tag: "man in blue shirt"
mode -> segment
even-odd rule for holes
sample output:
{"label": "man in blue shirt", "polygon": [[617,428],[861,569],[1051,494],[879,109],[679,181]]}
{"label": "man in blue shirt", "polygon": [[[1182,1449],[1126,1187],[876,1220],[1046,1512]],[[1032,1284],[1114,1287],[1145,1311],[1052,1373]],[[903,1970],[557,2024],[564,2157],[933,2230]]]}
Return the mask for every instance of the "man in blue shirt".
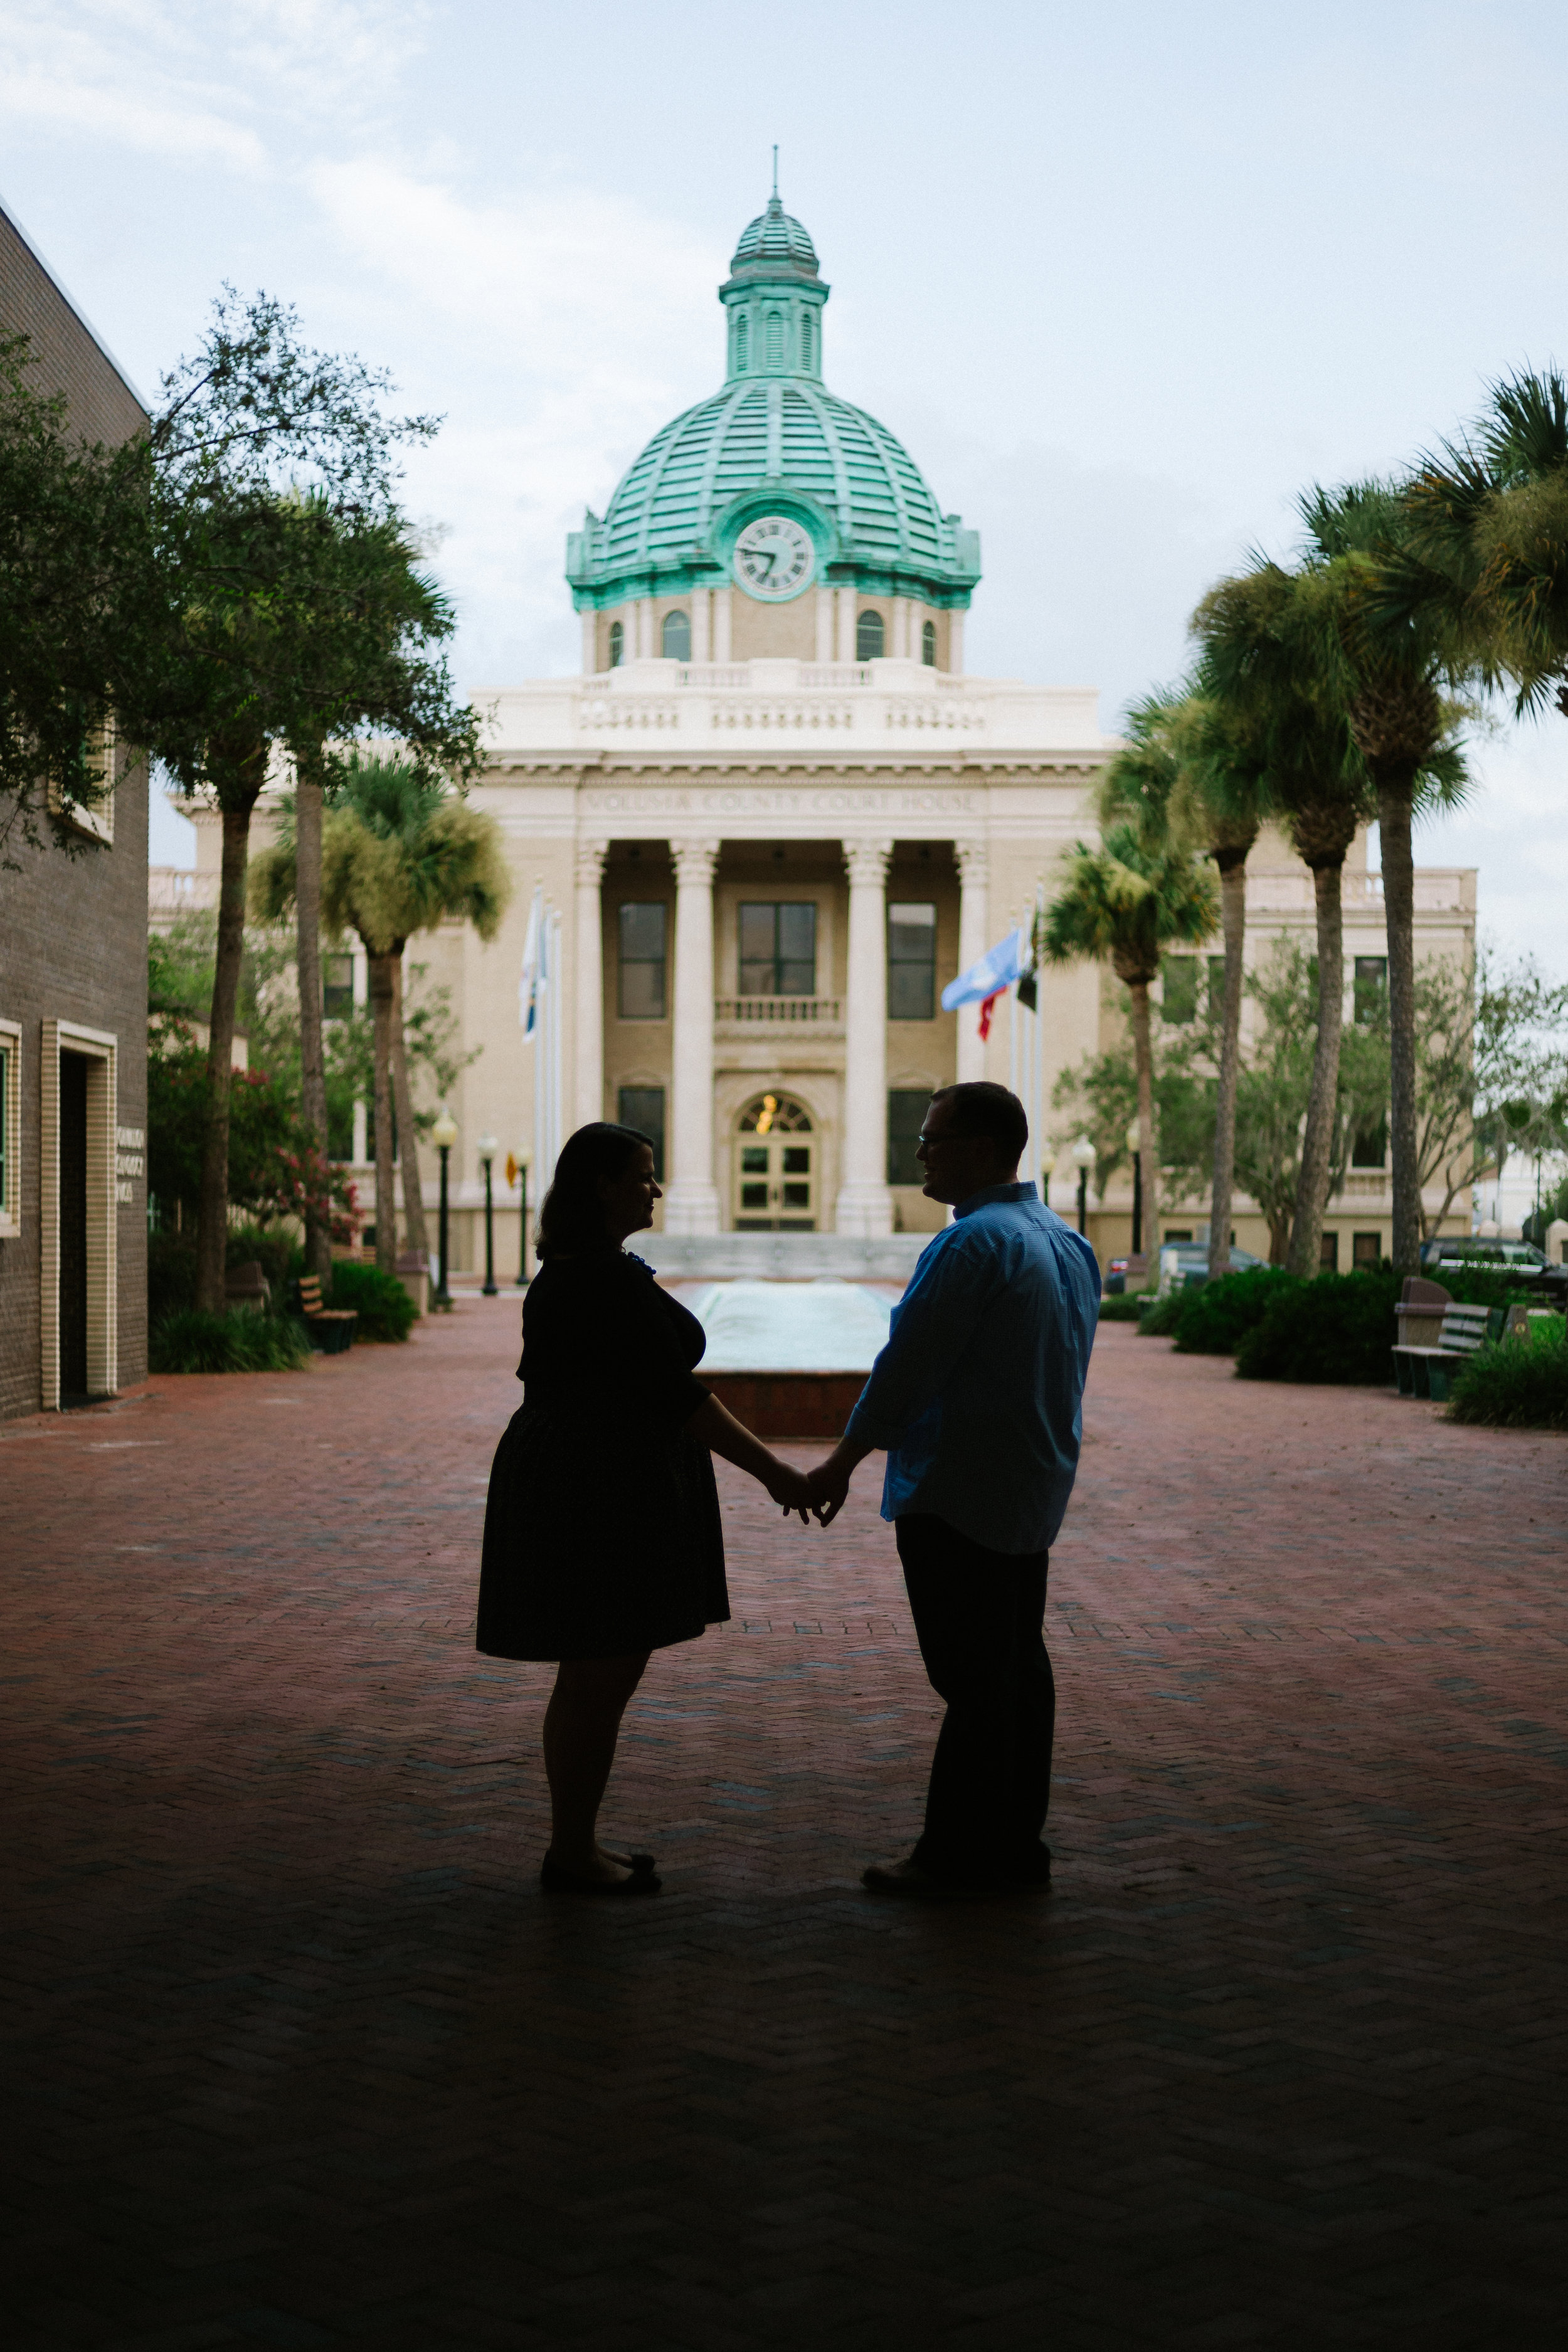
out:
{"label": "man in blue shirt", "polygon": [[934,1897],[1048,1882],[1050,1855],[1041,1838],[1048,1802],[1055,1708],[1054,1681],[1042,1634],[1048,1554],[1072,1491],[1081,1437],[1081,1400],[1099,1311],[1100,1273],[1092,1248],[1016,1178],[1028,1128],[1022,1103],[1003,1087],[986,1082],[943,1087],[933,1096],[918,1146],[926,1197],[954,1205],[955,1218],[924,1250],[839,1446],[809,1477],[823,1526],[842,1507],[854,1467],[873,1449],[888,1452],[881,1515],[893,1522],[923,1664],[947,1706],[932,1764],[923,1832],[909,1860],[867,1869],[863,1883],[879,1892]]}

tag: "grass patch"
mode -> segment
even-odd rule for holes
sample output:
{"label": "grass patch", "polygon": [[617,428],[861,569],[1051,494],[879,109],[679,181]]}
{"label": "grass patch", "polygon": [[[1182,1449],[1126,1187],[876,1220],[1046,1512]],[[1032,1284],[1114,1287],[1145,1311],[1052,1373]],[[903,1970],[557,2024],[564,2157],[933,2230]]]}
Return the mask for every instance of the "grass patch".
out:
{"label": "grass patch", "polygon": [[1549,1328],[1506,1339],[1481,1349],[1454,1375],[1447,1412],[1448,1419],[1466,1423],[1507,1427],[1568,1430],[1568,1328],[1560,1318]]}
{"label": "grass patch", "polygon": [[1175,1351],[1213,1355],[1232,1355],[1244,1336],[1260,1323],[1273,1301],[1298,1280],[1281,1267],[1263,1266],[1236,1272],[1209,1281],[1202,1286],[1174,1294],[1181,1301],[1173,1326]]}
{"label": "grass patch", "polygon": [[191,1308],[172,1313],[152,1329],[149,1345],[149,1369],[153,1374],[224,1373],[300,1370],[308,1363],[311,1352],[306,1332],[289,1318],[236,1311],[215,1315]]}
{"label": "grass patch", "polygon": [[1281,1285],[1258,1322],[1242,1336],[1236,1351],[1237,1377],[1312,1383],[1393,1386],[1393,1351],[1396,1330],[1394,1308],[1401,1294],[1401,1277],[1388,1267]]}
{"label": "grass patch", "polygon": [[398,1277],[369,1264],[341,1259],[333,1264],[331,1287],[325,1303],[331,1307],[354,1309],[360,1318],[354,1331],[354,1340],[405,1341],[418,1313],[413,1299]]}

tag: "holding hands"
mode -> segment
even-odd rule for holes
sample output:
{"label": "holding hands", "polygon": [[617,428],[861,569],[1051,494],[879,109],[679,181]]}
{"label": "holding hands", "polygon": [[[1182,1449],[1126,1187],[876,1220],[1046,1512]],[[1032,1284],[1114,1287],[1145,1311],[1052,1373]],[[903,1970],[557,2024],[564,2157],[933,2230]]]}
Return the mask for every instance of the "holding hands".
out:
{"label": "holding hands", "polygon": [[774,1458],[773,1468],[765,1482],[772,1499],[780,1504],[786,1517],[797,1512],[805,1525],[808,1510],[825,1529],[837,1515],[847,1499],[851,1475],[866,1451],[845,1441],[831,1454],[805,1474]]}

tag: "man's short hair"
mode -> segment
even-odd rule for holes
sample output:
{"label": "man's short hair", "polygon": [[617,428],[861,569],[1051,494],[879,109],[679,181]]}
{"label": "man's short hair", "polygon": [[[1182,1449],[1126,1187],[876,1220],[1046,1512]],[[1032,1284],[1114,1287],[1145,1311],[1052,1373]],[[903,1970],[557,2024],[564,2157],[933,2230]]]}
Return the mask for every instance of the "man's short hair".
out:
{"label": "man's short hair", "polygon": [[1028,1139],[1028,1121],[1023,1104],[1011,1091],[996,1082],[982,1081],[955,1084],[936,1089],[931,1099],[949,1105],[955,1133],[968,1137],[984,1137],[992,1141],[1003,1164],[1010,1167],[1020,1161]]}

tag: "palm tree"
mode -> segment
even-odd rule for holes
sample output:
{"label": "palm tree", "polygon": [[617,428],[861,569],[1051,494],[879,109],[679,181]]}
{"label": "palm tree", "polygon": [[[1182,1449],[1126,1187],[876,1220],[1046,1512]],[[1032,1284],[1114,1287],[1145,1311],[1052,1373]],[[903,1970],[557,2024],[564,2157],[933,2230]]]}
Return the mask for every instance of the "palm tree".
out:
{"label": "palm tree", "polygon": [[1224,977],[1211,1195],[1209,1271],[1212,1277],[1228,1270],[1235,1176],[1236,1120],[1245,963],[1247,861],[1270,805],[1262,731],[1241,706],[1227,698],[1212,664],[1205,657],[1184,692],[1152,695],[1130,711],[1126,746],[1106,770],[1098,799],[1101,824],[1136,823],[1150,848],[1170,836],[1205,851],[1219,874]]}
{"label": "palm tree", "polygon": [[1339,660],[1341,694],[1352,735],[1374,791],[1381,842],[1388,961],[1394,1264],[1406,1271],[1417,1271],[1422,1227],[1416,1101],[1413,823],[1418,801],[1456,803],[1466,782],[1458,730],[1468,713],[1454,693],[1485,670],[1449,576],[1427,559],[1416,507],[1395,485],[1370,481],[1307,494],[1300,508],[1310,537],[1304,572]]}
{"label": "palm tree", "polygon": [[[376,1256],[378,1265],[392,1272],[396,1257],[394,1155],[394,1103],[403,1172],[404,1206],[410,1248],[427,1250],[404,1031],[402,961],[408,937],[457,915],[470,920],[485,940],[494,937],[511,889],[496,821],[447,792],[408,760],[362,757],[349,764],[339,801],[322,820],[321,915],[329,931],[356,930],[367,951],[374,1025]],[[290,833],[252,862],[252,908],[259,917],[276,919],[296,900],[297,844]]]}
{"label": "palm tree", "polygon": [[[413,568],[416,551],[401,517],[363,522],[343,535],[343,552],[354,564],[355,607],[359,626],[344,686],[371,708],[397,714],[397,730],[416,719],[416,704],[440,673],[428,667],[418,650],[448,637],[455,625],[455,610],[435,583]],[[296,931],[301,1047],[301,1114],[324,1160],[328,1147],[321,956],[321,830],[324,808],[338,785],[342,757],[330,745],[325,717],[310,713],[293,728],[288,741],[295,764]],[[314,1272],[324,1277],[330,1270],[330,1237],[324,1225],[309,1225],[304,1243]],[[410,1247],[425,1249],[422,1206],[409,1230]],[[405,1106],[398,1103],[399,1131],[405,1131]]]}
{"label": "palm tree", "polygon": [[1213,878],[1185,845],[1149,846],[1138,825],[1123,823],[1109,829],[1099,850],[1077,842],[1065,860],[1061,886],[1037,922],[1036,952],[1038,960],[1061,964],[1085,960],[1108,961],[1129,991],[1138,1092],[1138,1122],[1143,1168],[1145,1211],[1150,1233],[1158,1236],[1158,1140],[1155,1128],[1149,987],[1160,971],[1162,950],[1176,943],[1197,943],[1212,936],[1217,920],[1217,895]]}
{"label": "palm tree", "polygon": [[1204,647],[1207,672],[1268,779],[1272,806],[1313,878],[1317,946],[1317,1033],[1289,1258],[1290,1271],[1305,1278],[1317,1272],[1331,1177],[1343,1005],[1342,867],[1359,826],[1373,814],[1370,784],[1339,694],[1339,667],[1322,613],[1320,580],[1310,565],[1293,572],[1260,558],[1248,572],[1219,583],[1201,603],[1192,625]]}

